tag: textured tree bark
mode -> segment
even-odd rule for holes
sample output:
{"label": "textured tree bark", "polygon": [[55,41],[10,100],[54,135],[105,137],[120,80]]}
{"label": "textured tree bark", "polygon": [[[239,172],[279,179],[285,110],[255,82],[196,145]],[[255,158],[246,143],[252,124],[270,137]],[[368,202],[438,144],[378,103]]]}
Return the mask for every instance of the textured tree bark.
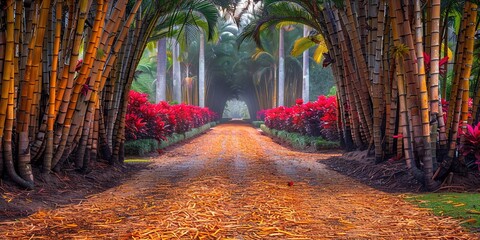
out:
{"label": "textured tree bark", "polygon": [[433,177],[435,179],[444,177],[449,172],[455,156],[457,145],[458,130],[461,124],[467,124],[468,112],[469,86],[469,81],[471,74],[473,60],[474,40],[475,30],[477,19],[477,5],[470,2],[466,2],[464,10],[464,15],[467,15],[465,19],[467,28],[466,28],[464,36],[464,50],[462,65],[463,65],[462,70],[459,74],[459,85],[455,101],[450,103],[450,107],[454,107],[452,121],[452,125],[449,136],[449,148],[447,157],[442,162],[440,166],[435,173]]}
{"label": "textured tree bark", "polygon": [[414,4],[415,22],[415,39],[418,68],[418,76],[420,99],[420,103],[422,130],[422,135],[424,154],[422,159],[426,185],[428,189],[432,190],[438,185],[432,180],[433,172],[433,164],[431,148],[430,116],[429,100],[427,84],[427,78],[425,72],[425,66],[423,46],[423,28],[421,6],[420,0],[416,0]]}

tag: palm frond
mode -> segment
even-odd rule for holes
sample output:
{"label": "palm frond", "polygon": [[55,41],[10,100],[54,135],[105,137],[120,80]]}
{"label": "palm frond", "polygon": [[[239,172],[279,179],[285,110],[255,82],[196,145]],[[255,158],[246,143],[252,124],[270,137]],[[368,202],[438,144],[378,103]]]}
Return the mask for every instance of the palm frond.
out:
{"label": "palm frond", "polygon": [[322,59],[323,55],[323,54],[328,52],[328,48],[327,48],[326,44],[318,44],[318,45],[313,55],[313,59],[316,63],[320,63]]}
{"label": "palm frond", "polygon": [[303,52],[316,45],[316,44],[311,38],[307,37],[303,37],[298,39],[294,42],[293,50],[292,48],[291,53],[291,55],[296,57],[302,54]]}

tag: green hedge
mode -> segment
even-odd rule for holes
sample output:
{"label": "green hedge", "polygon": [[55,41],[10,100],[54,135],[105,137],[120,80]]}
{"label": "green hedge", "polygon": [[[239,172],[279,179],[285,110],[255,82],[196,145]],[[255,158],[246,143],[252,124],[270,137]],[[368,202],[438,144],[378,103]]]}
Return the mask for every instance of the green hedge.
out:
{"label": "green hedge", "polygon": [[125,154],[135,156],[144,156],[150,153],[167,147],[198,135],[217,125],[217,122],[212,122],[199,127],[200,128],[195,128],[183,134],[179,134],[175,133],[167,138],[167,140],[159,142],[154,139],[142,139],[131,141],[127,141],[125,144]]}
{"label": "green hedge", "polygon": [[302,135],[298,133],[294,133],[281,130],[271,129],[267,127],[262,123],[259,128],[268,135],[278,138],[286,142],[294,148],[303,150],[309,148],[314,148],[315,150],[330,149],[339,148],[340,146],[338,142],[329,141],[324,139],[320,137],[315,137]]}
{"label": "green hedge", "polygon": [[252,121],[252,125],[256,128],[260,128],[261,125],[264,124],[264,121]]}
{"label": "green hedge", "polygon": [[160,145],[158,141],[154,139],[138,139],[140,140],[131,141],[127,141],[124,146],[125,146],[125,152],[127,155],[144,156],[150,152],[154,151],[154,150],[159,148]]}

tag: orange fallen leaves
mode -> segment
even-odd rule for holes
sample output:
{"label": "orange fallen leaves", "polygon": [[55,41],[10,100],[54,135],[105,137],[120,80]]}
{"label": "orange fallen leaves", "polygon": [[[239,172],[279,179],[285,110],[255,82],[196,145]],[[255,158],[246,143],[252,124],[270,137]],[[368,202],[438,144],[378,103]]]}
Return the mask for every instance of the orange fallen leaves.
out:
{"label": "orange fallen leaves", "polygon": [[[323,154],[308,154],[293,152],[280,147],[251,128],[240,125],[219,125],[215,130],[161,156],[148,171],[141,172],[123,185],[88,197],[79,205],[67,205],[57,209],[40,211],[18,221],[0,223],[0,238],[73,238],[88,239],[92,238],[149,239],[292,239],[299,240],[324,238],[381,239],[415,238],[424,239],[444,237],[469,240],[475,236],[466,232],[452,219],[435,217],[429,211],[417,208],[397,197],[374,190],[326,169],[316,169],[320,165],[315,161],[329,157]],[[304,167],[293,164],[291,159],[298,159],[299,164],[308,164]]]}

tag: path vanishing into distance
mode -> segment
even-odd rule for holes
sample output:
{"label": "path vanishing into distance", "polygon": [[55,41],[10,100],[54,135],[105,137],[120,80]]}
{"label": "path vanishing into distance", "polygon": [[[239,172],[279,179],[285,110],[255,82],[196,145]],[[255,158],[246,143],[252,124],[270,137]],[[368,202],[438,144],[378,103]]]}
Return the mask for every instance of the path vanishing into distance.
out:
{"label": "path vanishing into distance", "polygon": [[120,185],[97,194],[88,196],[78,204],[64,205],[53,210],[44,210],[18,220],[0,222],[0,239],[203,239],[401,239],[453,239],[476,239],[480,237],[461,228],[455,219],[435,217],[429,212],[404,201],[401,195],[381,192],[326,168],[320,161],[340,154],[304,153],[292,151],[277,144],[257,130],[244,123],[233,122],[219,125],[203,135],[167,152],[155,159],[152,164]]}

